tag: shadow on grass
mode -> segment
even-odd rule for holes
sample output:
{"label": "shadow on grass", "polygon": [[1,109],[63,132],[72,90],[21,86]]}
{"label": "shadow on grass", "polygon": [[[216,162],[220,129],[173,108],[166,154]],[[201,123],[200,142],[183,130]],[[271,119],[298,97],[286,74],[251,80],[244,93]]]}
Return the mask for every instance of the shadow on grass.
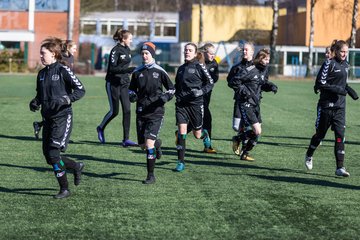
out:
{"label": "shadow on grass", "polygon": [[16,188],[12,189],[3,187],[0,187],[0,192],[9,193],[23,194],[28,195],[45,196],[53,196],[53,194],[49,194],[37,193],[34,191],[55,191],[58,189],[50,188]]}
{"label": "shadow on grass", "polygon": [[11,139],[19,140],[24,141],[41,141],[39,140],[34,138],[36,137],[32,136],[12,136],[0,134],[0,138]]}
{"label": "shadow on grass", "polygon": [[[249,174],[248,176],[254,177],[267,180],[282,182],[293,183],[298,183],[310,185],[314,185],[327,187],[340,188],[354,190],[360,190],[360,186],[357,186],[346,184],[335,182],[328,181],[326,180],[314,179],[295,177],[274,176],[272,176]],[[336,178],[340,178],[338,177],[333,177]]]}
{"label": "shadow on grass", "polygon": [[[304,140],[308,140],[309,144],[312,136],[312,135],[308,137],[304,137],[288,136],[274,136],[266,135],[262,135],[262,137],[277,138],[287,139]],[[360,142],[352,141],[346,141],[345,144],[358,145],[360,145]],[[323,142],[334,143],[334,140],[330,139],[324,139]],[[329,131],[328,134],[330,134]],[[308,145],[305,146],[308,147]],[[260,141],[261,143],[261,140]]]}

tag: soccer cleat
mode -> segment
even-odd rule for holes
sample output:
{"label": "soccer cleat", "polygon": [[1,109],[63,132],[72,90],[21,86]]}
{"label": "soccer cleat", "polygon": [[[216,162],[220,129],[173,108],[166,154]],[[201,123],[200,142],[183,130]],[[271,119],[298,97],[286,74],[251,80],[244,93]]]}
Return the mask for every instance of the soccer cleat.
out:
{"label": "soccer cleat", "polygon": [[255,159],[248,155],[249,154],[243,153],[242,153],[240,157],[241,160],[248,161],[254,161]]}
{"label": "soccer cleat", "polygon": [[338,168],[335,172],[335,173],[337,176],[348,177],[350,176],[349,172],[346,171],[345,167],[341,167],[343,168]]}
{"label": "soccer cleat", "polygon": [[150,177],[148,174],[147,178],[143,181],[143,184],[154,184],[156,180],[156,179],[154,175],[150,175]]}
{"label": "soccer cleat", "polygon": [[69,197],[71,195],[69,190],[60,190],[60,192],[56,195],[53,197],[56,199],[61,199]]}
{"label": "soccer cleat", "polygon": [[80,183],[81,179],[81,175],[85,165],[83,162],[80,162],[78,168],[74,170],[74,185],[78,186]]}
{"label": "soccer cleat", "polygon": [[161,159],[162,155],[162,151],[160,146],[159,148],[156,148],[156,159]]}
{"label": "soccer cleat", "polygon": [[121,145],[124,147],[134,147],[138,146],[138,144],[128,139],[127,140],[123,140]]}
{"label": "soccer cleat", "polygon": [[41,131],[41,127],[39,123],[40,122],[33,122],[34,134],[36,139],[39,139],[39,132]]}
{"label": "soccer cleat", "polygon": [[232,140],[233,144],[232,147],[233,151],[236,155],[240,156],[240,141],[238,140],[238,136],[233,136]]}
{"label": "soccer cleat", "polygon": [[313,157],[311,156],[312,157],[305,155],[305,166],[307,169],[308,170],[312,170],[313,166]]}
{"label": "soccer cleat", "polygon": [[217,153],[215,149],[214,150],[211,146],[208,148],[204,148],[203,152],[206,153],[216,154]]}
{"label": "soccer cleat", "polygon": [[185,164],[179,161],[178,162],[174,170],[177,172],[181,172],[184,171],[185,167]]}
{"label": "soccer cleat", "polygon": [[96,128],[98,134],[98,138],[100,142],[100,143],[104,144],[105,142],[104,132],[102,128],[99,126]]}

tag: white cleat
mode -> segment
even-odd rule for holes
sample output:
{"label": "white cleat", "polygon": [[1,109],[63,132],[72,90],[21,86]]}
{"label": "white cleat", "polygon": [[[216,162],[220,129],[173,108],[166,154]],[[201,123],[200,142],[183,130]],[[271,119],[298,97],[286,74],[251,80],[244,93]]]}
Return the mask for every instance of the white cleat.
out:
{"label": "white cleat", "polygon": [[345,167],[341,167],[343,168],[338,168],[335,172],[335,173],[337,176],[348,177],[350,176],[349,172],[346,171]]}
{"label": "white cleat", "polygon": [[305,166],[307,169],[308,170],[312,170],[313,166],[313,157],[305,156]]}

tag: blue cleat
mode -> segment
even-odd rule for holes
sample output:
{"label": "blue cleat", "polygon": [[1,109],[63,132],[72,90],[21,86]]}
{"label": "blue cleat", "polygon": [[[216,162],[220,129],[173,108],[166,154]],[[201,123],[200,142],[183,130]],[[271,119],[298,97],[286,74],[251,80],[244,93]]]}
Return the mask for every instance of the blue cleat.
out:
{"label": "blue cleat", "polygon": [[99,125],[96,129],[98,134],[98,138],[100,142],[100,143],[104,144],[105,142],[104,132],[103,129],[102,130],[100,126]]}
{"label": "blue cleat", "polygon": [[180,172],[184,171],[185,167],[185,164],[179,161],[178,161],[176,166],[174,170],[174,171],[179,172]]}
{"label": "blue cleat", "polygon": [[138,144],[128,139],[127,140],[123,140],[122,142],[122,146],[125,147],[133,147],[138,146]]}

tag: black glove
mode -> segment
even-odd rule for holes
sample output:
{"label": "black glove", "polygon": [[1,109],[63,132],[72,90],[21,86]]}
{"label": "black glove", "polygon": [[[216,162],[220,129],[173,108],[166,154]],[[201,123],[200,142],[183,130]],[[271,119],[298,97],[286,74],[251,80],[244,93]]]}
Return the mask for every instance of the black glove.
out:
{"label": "black glove", "polygon": [[71,100],[70,100],[69,96],[65,95],[61,97],[52,101],[50,105],[50,108],[56,111],[61,110],[59,109],[63,106],[69,105],[71,104]]}
{"label": "black glove", "polygon": [[127,73],[131,73],[137,68],[135,67],[128,67],[126,70]]}
{"label": "black glove", "polygon": [[319,93],[319,89],[315,84],[313,88],[315,94],[318,94]]}
{"label": "black glove", "polygon": [[199,97],[203,95],[203,90],[201,89],[191,89],[192,93],[194,97]]}
{"label": "black glove", "polygon": [[345,88],[350,97],[354,100],[357,100],[359,98],[357,93],[354,89],[347,85],[346,88]]}
{"label": "black glove", "polygon": [[274,84],[271,88],[271,90],[275,95],[277,93],[278,89],[279,88],[275,85]]}
{"label": "black glove", "polygon": [[37,99],[35,98],[31,100],[29,104],[29,106],[30,110],[34,112],[39,110],[40,109],[40,105]]}
{"label": "black glove", "polygon": [[129,99],[131,103],[132,103],[136,102],[138,98],[137,99],[137,95],[134,91],[130,90],[128,91],[129,95]]}

